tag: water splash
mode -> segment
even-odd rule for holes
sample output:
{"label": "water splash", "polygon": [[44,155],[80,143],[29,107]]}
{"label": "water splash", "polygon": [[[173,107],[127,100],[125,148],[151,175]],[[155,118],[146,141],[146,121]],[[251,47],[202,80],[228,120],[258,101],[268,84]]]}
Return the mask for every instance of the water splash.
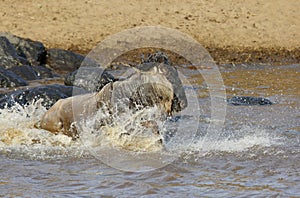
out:
{"label": "water splash", "polygon": [[[118,110],[114,111],[115,113],[111,115],[103,112],[108,112],[106,111],[98,111],[96,115],[82,121],[79,125],[81,129],[80,138],[83,143],[90,148],[108,146],[118,147],[129,151],[142,152],[154,152],[161,151],[163,147],[163,140],[164,120],[161,111],[158,107],[148,107],[137,110],[133,110],[124,105],[120,109],[120,105],[117,106]],[[102,120],[109,120],[110,122],[103,125]]]}
{"label": "water splash", "polygon": [[5,108],[0,110],[0,153],[8,155],[22,155],[31,158],[38,158],[40,159],[47,158],[52,155],[64,155],[68,149],[73,148],[78,148],[78,142],[74,141],[69,137],[61,134],[55,135],[44,130],[35,128],[35,125],[46,111],[46,108],[42,106],[42,99],[27,105],[23,107],[16,103],[13,107],[9,108]]}
{"label": "water splash", "polygon": [[262,147],[269,147],[280,143],[280,138],[276,136],[270,134],[267,130],[248,126],[246,125],[235,131],[230,131],[231,135],[215,141],[205,141],[205,138],[201,138],[195,143],[191,146],[190,150],[200,150],[204,152],[214,151],[229,152],[240,152],[245,151],[257,146]]}
{"label": "water splash", "polygon": [[[207,153],[216,151],[225,152],[240,152],[245,151],[257,146],[262,147],[268,147],[279,144],[282,140],[264,129],[261,129],[250,126],[239,127],[239,129],[228,131],[230,135],[227,137],[207,140],[204,136],[200,137],[191,144],[183,143],[192,137],[188,136],[191,123],[196,125],[199,120],[195,117],[183,116],[178,120],[166,120],[161,118],[161,113],[157,107],[151,107],[142,109],[138,111],[130,111],[123,108],[124,113],[109,115],[100,111],[94,116],[84,121],[81,125],[82,129],[82,133],[79,140],[75,141],[69,137],[62,134],[55,135],[44,130],[33,127],[47,110],[41,104],[41,100],[23,107],[17,104],[11,108],[0,109],[0,153],[5,155],[24,156],[36,159],[42,159],[51,158],[59,156],[68,157],[81,157],[87,154],[90,148],[109,147],[113,146],[135,152],[168,152],[175,155],[185,152],[196,152]],[[115,121],[111,124],[103,126],[99,129],[97,121],[108,116],[112,116]],[[161,134],[153,134],[153,128],[146,128],[142,123],[150,120],[155,121],[157,129]],[[180,131],[176,131],[176,125],[180,123],[181,126]],[[165,139],[172,130],[177,132]],[[200,123],[201,126],[206,123]]]}

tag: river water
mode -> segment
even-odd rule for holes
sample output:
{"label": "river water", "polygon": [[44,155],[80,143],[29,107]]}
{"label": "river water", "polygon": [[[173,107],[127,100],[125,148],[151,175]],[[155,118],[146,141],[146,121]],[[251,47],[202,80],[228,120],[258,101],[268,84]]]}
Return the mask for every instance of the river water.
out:
{"label": "river water", "polygon": [[[101,161],[101,156],[112,157],[111,152],[102,153],[100,157],[91,152],[81,141],[74,141],[63,135],[53,135],[45,131],[34,128],[34,124],[46,110],[38,104],[33,104],[22,110],[1,110],[0,119],[0,175],[0,197],[104,197],[241,197],[300,197],[300,64],[281,66],[257,65],[223,65],[219,67],[225,84],[228,98],[237,95],[265,97],[276,103],[272,105],[258,106],[239,106],[227,105],[225,123],[222,130],[217,132],[221,135],[213,139],[207,139],[205,134],[200,134],[180,152],[178,156],[164,166],[148,171],[126,171],[114,168]],[[199,130],[203,130],[207,127],[210,117],[210,99],[200,75],[196,74],[191,69],[189,79],[198,87],[198,100],[201,110],[199,117],[183,117],[173,123],[181,123],[182,131],[189,130],[196,119]],[[182,149],[182,145],[178,145],[177,150]]]}

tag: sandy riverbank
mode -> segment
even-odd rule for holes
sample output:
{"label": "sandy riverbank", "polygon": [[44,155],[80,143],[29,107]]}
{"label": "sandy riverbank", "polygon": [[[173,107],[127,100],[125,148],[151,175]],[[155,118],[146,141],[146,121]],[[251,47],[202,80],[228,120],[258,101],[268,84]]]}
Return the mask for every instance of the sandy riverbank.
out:
{"label": "sandy riverbank", "polygon": [[118,0],[110,1],[84,0],[62,0],[58,2],[43,0],[39,1],[27,0],[22,1],[12,0],[1,0],[0,5],[1,9],[0,16],[0,31],[7,31],[19,36],[41,41],[48,47],[58,47],[84,53],[88,52],[99,42],[108,36],[131,27],[149,25],[160,25],[176,29],[190,35],[197,40],[210,51],[213,57],[219,62],[256,62],[281,61],[284,57],[287,62],[300,62],[300,16],[299,12],[300,4],[299,0],[255,0],[251,1],[235,0],[220,0],[216,1],[202,0],[183,1],[179,0],[167,1],[144,1],[134,0],[122,1]]}

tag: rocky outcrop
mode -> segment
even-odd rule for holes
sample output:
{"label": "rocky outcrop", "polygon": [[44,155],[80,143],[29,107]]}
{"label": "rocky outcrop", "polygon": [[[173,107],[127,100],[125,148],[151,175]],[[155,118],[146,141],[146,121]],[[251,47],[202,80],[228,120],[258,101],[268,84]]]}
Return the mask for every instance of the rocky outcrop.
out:
{"label": "rocky outcrop", "polygon": [[37,73],[33,68],[33,67],[28,65],[25,65],[21,66],[14,66],[11,68],[9,70],[26,80],[34,80],[39,79],[39,77]]}
{"label": "rocky outcrop", "polygon": [[34,80],[46,78],[53,78],[53,74],[52,74],[51,70],[43,66],[34,66],[24,65],[22,66],[15,66],[9,69],[11,71],[16,74],[22,78],[26,80]]}
{"label": "rocky outcrop", "polygon": [[[16,103],[22,106],[29,104],[36,101],[40,99],[42,99],[41,104],[47,108],[49,108],[60,99],[66,98],[72,96],[73,94],[73,87],[71,86],[66,86],[57,84],[53,84],[51,85],[41,86],[32,88],[28,88],[24,90],[19,90],[8,93],[3,95],[0,99],[0,108],[8,107],[9,108],[15,105]],[[77,89],[77,93],[79,94],[80,93]],[[86,93],[82,90],[81,94],[82,93]]]}
{"label": "rocky outcrop", "polygon": [[33,66],[32,69],[36,72],[37,76],[41,79],[48,78],[53,78],[55,76],[50,69],[46,67],[43,65],[41,66]]}
{"label": "rocky outcrop", "polygon": [[45,64],[46,52],[45,46],[40,42],[36,41],[32,41],[32,40],[19,37],[16,36],[6,32],[4,33],[0,33],[0,36],[7,38],[9,42],[13,45],[16,50],[17,54],[21,57],[25,58],[28,62],[29,64],[33,66],[37,66]]}
{"label": "rocky outcrop", "polygon": [[4,88],[7,87],[11,87],[26,86],[27,84],[27,82],[23,79],[11,71],[5,69],[1,67],[0,68],[0,87]]}
{"label": "rocky outcrop", "polygon": [[[0,87],[15,87],[27,85],[28,83],[24,81],[36,80],[46,78],[52,78],[55,76],[63,75],[74,71],[79,68],[85,57],[67,50],[59,49],[52,49],[46,50],[45,46],[41,42],[19,37],[9,33],[3,32],[5,33],[0,33],[0,56],[1,78]],[[103,87],[103,85],[109,77],[105,74],[96,85],[97,89]],[[85,64],[89,67],[99,67],[96,62],[92,60],[88,61],[86,59]],[[68,84],[72,86],[72,83]]]}
{"label": "rocky outcrop", "polygon": [[107,84],[115,81],[115,78],[109,73],[103,70],[102,68],[98,67],[81,67],[80,69],[70,73],[65,77],[65,82],[64,80],[65,85],[72,86],[76,86],[82,88],[91,92],[97,92],[99,91]]}
{"label": "rocky outcrop", "polygon": [[21,65],[28,64],[28,61],[23,57],[19,56],[16,50],[6,37],[1,37],[0,35],[0,67],[6,68],[12,68],[10,67]]}
{"label": "rocky outcrop", "polygon": [[33,41],[32,40],[18,37],[9,33],[0,33],[0,66],[1,70],[0,83],[0,87],[14,87],[23,86],[29,84],[24,80],[35,80],[45,78],[51,78],[55,76],[49,68],[45,67],[46,57],[46,50],[44,46],[41,42]]}
{"label": "rocky outcrop", "polygon": [[47,66],[55,71],[60,74],[66,74],[73,71],[77,69],[81,66],[81,64],[85,57],[79,54],[66,50],[54,48],[53,49],[49,49],[47,52],[46,64]]}

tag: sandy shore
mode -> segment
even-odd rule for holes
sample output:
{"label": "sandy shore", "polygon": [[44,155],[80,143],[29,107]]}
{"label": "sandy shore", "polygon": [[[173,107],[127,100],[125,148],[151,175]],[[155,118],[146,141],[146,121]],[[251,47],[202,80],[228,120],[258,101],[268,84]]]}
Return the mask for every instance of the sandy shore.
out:
{"label": "sandy shore", "polygon": [[58,47],[84,53],[88,52],[99,42],[108,36],[128,28],[149,25],[160,25],[176,29],[190,35],[197,40],[211,52],[212,56],[220,62],[267,61],[271,55],[276,62],[276,57],[280,60],[283,56],[291,62],[299,62],[300,58],[300,0],[254,0],[250,1],[238,0],[192,0],[188,1],[174,0],[162,1],[158,0],[150,1],[129,0],[125,1],[118,0],[110,1],[88,0],[60,0],[60,2],[43,0],[38,1],[28,0],[1,0],[0,5],[1,9],[0,16],[0,31],[10,32],[19,36],[41,41],[48,47]]}

